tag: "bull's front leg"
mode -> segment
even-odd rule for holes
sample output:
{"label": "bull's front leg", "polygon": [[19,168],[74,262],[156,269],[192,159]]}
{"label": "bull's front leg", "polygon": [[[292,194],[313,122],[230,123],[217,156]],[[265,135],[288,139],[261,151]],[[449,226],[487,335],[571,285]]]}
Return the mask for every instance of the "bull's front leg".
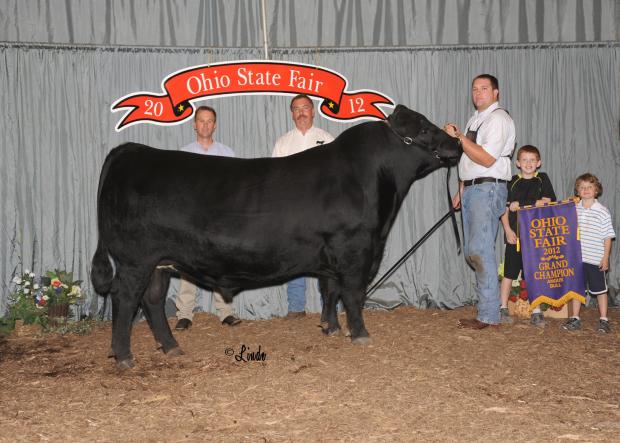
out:
{"label": "bull's front leg", "polygon": [[340,289],[335,280],[324,278],[319,278],[319,287],[321,294],[323,304],[322,308],[321,321],[322,332],[326,335],[330,336],[338,334],[340,332],[341,328],[338,321],[337,312],[337,305],[339,298]]}
{"label": "bull's front leg", "polygon": [[363,318],[363,310],[365,299],[365,292],[363,287],[349,288],[343,288],[341,297],[346,311],[348,326],[351,336],[352,343],[362,345],[370,344],[371,339],[367,330],[366,330]]}

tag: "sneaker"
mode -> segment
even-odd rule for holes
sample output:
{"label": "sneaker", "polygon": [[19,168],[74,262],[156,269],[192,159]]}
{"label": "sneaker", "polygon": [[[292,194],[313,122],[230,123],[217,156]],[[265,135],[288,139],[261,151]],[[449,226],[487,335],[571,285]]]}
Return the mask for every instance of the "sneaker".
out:
{"label": "sneaker", "polygon": [[562,325],[563,330],[574,331],[581,329],[581,322],[579,318],[571,317]]}
{"label": "sneaker", "polygon": [[541,313],[533,313],[530,320],[530,324],[537,327],[544,328],[547,324],[546,320],[544,319],[544,315]]}
{"label": "sneaker", "polygon": [[612,332],[611,331],[610,325],[608,320],[606,320],[600,319],[599,322],[598,329],[597,327],[597,332],[608,333]]}
{"label": "sneaker", "polygon": [[514,320],[509,314],[509,312],[508,308],[500,308],[500,319],[499,323],[502,324],[511,324],[515,321]]}

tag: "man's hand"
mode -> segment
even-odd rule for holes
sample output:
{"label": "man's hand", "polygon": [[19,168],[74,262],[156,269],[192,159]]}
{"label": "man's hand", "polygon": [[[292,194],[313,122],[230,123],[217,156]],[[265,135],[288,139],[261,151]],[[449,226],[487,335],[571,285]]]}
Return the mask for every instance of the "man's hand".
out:
{"label": "man's hand", "polygon": [[518,211],[519,207],[519,202],[518,201],[514,201],[509,204],[509,209],[511,212],[515,212]]}
{"label": "man's hand", "polygon": [[457,138],[460,133],[459,129],[458,128],[455,124],[451,123],[448,123],[444,125],[443,129],[449,136]]}
{"label": "man's hand", "polygon": [[452,199],[452,202],[454,209],[460,209],[461,204],[460,201],[461,200],[460,193],[458,193],[454,195]]}

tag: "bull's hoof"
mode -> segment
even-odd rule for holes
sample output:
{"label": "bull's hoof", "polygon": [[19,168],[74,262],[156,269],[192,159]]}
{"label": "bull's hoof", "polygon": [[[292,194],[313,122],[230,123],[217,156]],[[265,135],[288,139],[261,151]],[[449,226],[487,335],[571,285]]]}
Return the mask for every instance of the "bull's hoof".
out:
{"label": "bull's hoof", "polygon": [[168,357],[175,357],[180,356],[185,354],[183,350],[178,346],[177,346],[173,348],[172,348],[167,351],[164,351],[165,355]]}
{"label": "bull's hoof", "polygon": [[323,327],[322,330],[323,334],[327,336],[335,336],[340,334],[341,330],[341,328],[337,327],[333,327],[331,328],[327,327]]}
{"label": "bull's hoof", "polygon": [[365,346],[370,344],[373,342],[372,341],[371,337],[366,336],[364,337],[357,337],[352,339],[352,343],[355,345]]}
{"label": "bull's hoof", "polygon": [[135,366],[135,362],[131,359],[124,359],[126,360],[121,360],[116,363],[118,370],[123,371],[130,369],[131,369]]}

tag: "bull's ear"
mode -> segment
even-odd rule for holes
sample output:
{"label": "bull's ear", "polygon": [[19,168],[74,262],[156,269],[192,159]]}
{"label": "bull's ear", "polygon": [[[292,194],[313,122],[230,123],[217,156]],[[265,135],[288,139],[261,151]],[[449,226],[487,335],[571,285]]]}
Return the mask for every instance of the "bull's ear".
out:
{"label": "bull's ear", "polygon": [[388,117],[388,121],[393,124],[394,124],[398,121],[403,119],[399,118],[403,111],[408,109],[399,103]]}

